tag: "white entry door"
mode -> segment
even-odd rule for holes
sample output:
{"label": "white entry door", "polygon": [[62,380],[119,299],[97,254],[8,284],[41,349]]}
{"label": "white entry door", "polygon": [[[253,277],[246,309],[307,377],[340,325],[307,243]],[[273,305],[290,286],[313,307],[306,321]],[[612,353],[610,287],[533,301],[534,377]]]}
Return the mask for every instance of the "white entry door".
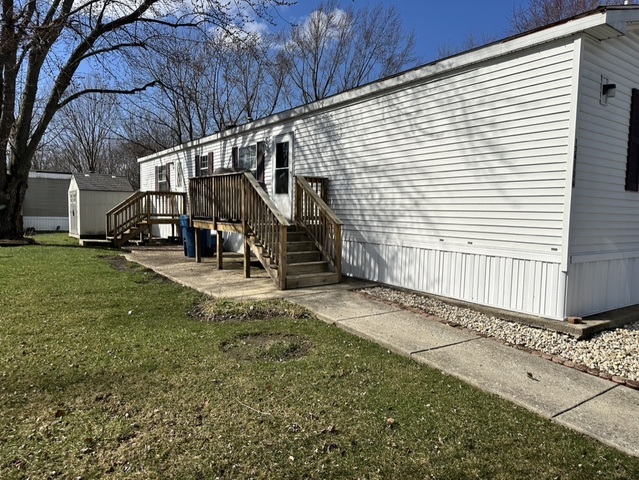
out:
{"label": "white entry door", "polygon": [[288,220],[292,220],[293,190],[293,133],[280,136],[275,138],[272,152],[273,178],[272,186],[273,196],[273,201],[280,211]]}

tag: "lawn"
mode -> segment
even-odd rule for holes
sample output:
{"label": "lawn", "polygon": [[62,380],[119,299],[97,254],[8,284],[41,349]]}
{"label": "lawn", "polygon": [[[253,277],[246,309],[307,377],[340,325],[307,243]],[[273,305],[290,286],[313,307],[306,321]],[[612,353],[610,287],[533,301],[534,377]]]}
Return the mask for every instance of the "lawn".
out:
{"label": "lawn", "polygon": [[228,301],[207,301],[200,294],[172,283],[140,267],[117,260],[115,250],[79,248],[62,234],[37,236],[38,245],[0,249],[0,479],[39,478],[185,478],[189,479],[238,478],[417,478],[458,479],[463,478],[544,479],[639,478],[639,460],[556,425],[507,402],[313,318],[298,307],[283,303],[234,304]]}

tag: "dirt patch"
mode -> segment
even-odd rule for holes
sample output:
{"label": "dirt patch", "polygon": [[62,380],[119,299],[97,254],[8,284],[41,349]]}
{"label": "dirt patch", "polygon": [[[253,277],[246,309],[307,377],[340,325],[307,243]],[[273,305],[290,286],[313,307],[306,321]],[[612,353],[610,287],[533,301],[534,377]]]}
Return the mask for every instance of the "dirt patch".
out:
{"label": "dirt patch", "polygon": [[142,266],[134,262],[129,262],[123,255],[102,255],[98,257],[108,263],[115,271],[130,273],[140,273],[144,276],[134,281],[139,284],[154,283],[172,283],[172,281],[168,278],[158,274],[152,270]]}
{"label": "dirt patch", "polygon": [[114,270],[118,271],[127,272],[133,272],[138,265],[127,261],[125,257],[121,255],[101,255],[97,257],[101,259],[111,266]]}
{"label": "dirt patch", "polygon": [[222,343],[221,348],[225,353],[234,358],[239,360],[258,361],[285,362],[301,358],[307,355],[312,348],[312,343],[303,337],[297,335],[287,334],[246,334]]}

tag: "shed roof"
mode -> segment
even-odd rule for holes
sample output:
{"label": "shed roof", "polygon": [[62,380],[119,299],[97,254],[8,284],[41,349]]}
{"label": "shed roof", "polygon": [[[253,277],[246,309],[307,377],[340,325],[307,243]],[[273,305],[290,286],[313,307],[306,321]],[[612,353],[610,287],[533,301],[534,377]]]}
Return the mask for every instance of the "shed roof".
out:
{"label": "shed roof", "polygon": [[75,173],[73,177],[79,190],[96,191],[123,192],[133,192],[134,189],[126,178],[112,175]]}

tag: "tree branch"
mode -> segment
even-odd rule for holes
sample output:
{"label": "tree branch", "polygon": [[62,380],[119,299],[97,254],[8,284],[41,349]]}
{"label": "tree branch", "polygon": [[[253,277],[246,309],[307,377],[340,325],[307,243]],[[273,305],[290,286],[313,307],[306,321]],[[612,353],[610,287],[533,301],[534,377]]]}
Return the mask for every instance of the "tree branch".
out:
{"label": "tree branch", "polygon": [[62,108],[74,100],[84,95],[93,93],[108,94],[117,94],[130,95],[144,91],[147,89],[160,84],[160,82],[156,81],[152,81],[140,87],[135,88],[127,90],[119,89],[114,89],[92,88],[82,90],[71,95],[59,103],[57,107],[58,109]]}

